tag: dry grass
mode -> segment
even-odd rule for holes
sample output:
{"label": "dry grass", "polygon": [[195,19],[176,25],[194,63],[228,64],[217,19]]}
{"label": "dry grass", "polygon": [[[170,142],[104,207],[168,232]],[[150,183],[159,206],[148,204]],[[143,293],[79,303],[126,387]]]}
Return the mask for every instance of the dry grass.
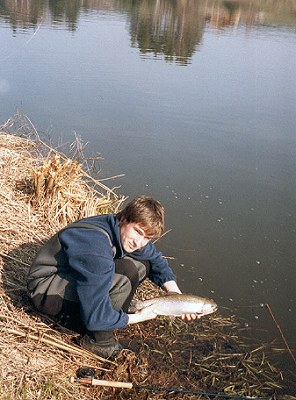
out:
{"label": "dry grass", "polygon": [[[193,323],[184,323],[181,319],[173,322],[163,318],[130,327],[117,333],[119,338],[138,348],[136,354],[127,350],[121,353],[113,364],[83,350],[74,344],[75,335],[45,316],[37,314],[31,307],[26,295],[26,277],[28,268],[39,246],[51,235],[67,223],[82,217],[105,212],[116,212],[125,199],[85,172],[82,164],[67,157],[44,143],[26,118],[19,116],[8,121],[0,130],[0,232],[1,236],[0,253],[1,286],[0,291],[0,338],[1,352],[0,399],[32,400],[76,399],[171,399],[180,395],[173,393],[140,389],[115,389],[83,386],[69,383],[69,377],[74,376],[78,368],[86,365],[94,367],[101,379],[129,381],[136,385],[150,385],[160,387],[184,388],[195,391],[276,398],[281,383],[281,373],[269,362],[266,345],[255,348],[246,347],[240,339],[242,327],[233,316],[212,316]],[[136,295],[142,298],[159,292],[151,283],[147,283]],[[192,394],[182,394],[183,399],[202,398]]]}

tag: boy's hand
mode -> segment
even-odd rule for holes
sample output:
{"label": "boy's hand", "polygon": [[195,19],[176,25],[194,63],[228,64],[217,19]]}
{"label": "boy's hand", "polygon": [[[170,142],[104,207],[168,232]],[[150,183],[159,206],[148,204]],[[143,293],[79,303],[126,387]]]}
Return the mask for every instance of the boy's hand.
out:
{"label": "boy's hand", "polygon": [[188,321],[199,319],[201,318],[201,316],[196,314],[184,314],[180,317],[184,320],[186,319]]}
{"label": "boy's hand", "polygon": [[129,322],[127,323],[132,324],[142,322],[144,321],[153,319],[157,317],[157,315],[153,310],[151,306],[150,306],[142,309],[134,314],[128,314],[129,320]]}

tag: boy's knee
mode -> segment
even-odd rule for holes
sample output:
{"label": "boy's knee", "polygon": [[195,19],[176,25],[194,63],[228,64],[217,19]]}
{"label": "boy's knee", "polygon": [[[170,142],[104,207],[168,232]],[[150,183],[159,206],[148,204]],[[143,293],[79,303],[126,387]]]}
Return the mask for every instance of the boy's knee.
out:
{"label": "boy's knee", "polygon": [[116,273],[121,274],[122,274],[128,277],[132,283],[133,286],[134,282],[137,285],[141,282],[148,276],[150,265],[150,263],[146,261],[142,261],[136,260],[130,257],[126,257],[122,259],[120,259],[115,261],[116,269]]}
{"label": "boy's knee", "polygon": [[141,282],[148,276],[149,268],[150,263],[145,261],[143,262],[137,260],[133,260],[134,266],[136,267],[138,275],[138,279],[140,283]]}
{"label": "boy's knee", "polygon": [[130,280],[124,275],[118,274],[116,273],[113,279],[113,283],[111,289],[109,293],[112,304],[114,308],[118,310],[121,309],[126,300],[130,295],[132,291],[132,285]]}

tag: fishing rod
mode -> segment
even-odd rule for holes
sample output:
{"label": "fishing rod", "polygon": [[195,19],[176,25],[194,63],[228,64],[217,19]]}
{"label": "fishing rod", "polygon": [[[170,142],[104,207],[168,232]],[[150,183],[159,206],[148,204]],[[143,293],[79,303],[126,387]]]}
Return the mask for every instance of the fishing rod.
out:
{"label": "fishing rod", "polygon": [[80,368],[77,373],[78,377],[71,377],[70,380],[71,383],[78,383],[86,385],[112,387],[126,389],[144,389],[154,391],[163,391],[172,393],[189,394],[200,396],[207,396],[211,398],[239,399],[242,400],[268,400],[265,398],[248,396],[240,395],[232,395],[216,393],[202,392],[195,391],[183,389],[171,388],[158,387],[147,385],[135,385],[131,382],[126,382],[103,380],[93,378],[95,371],[91,368]]}

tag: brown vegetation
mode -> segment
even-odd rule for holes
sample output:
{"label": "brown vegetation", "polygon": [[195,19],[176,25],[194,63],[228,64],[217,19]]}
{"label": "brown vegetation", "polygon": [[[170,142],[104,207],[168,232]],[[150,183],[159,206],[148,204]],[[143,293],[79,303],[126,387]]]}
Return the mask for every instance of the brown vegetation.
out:
{"label": "brown vegetation", "polygon": [[[119,338],[138,348],[136,353],[126,350],[121,353],[114,362],[104,360],[82,349],[74,343],[76,335],[49,318],[34,311],[26,296],[26,277],[28,268],[37,249],[47,238],[67,223],[82,217],[103,212],[116,212],[125,198],[120,196],[84,171],[82,164],[75,161],[58,152],[44,143],[26,118],[9,120],[0,130],[0,206],[1,218],[0,271],[1,275],[0,304],[1,354],[0,399],[86,399],[163,399],[176,398],[179,394],[148,389],[119,389],[85,386],[69,381],[79,367],[88,365],[96,369],[96,378],[131,382],[135,385],[149,385],[168,388],[182,388],[198,392],[222,393],[236,395],[278,398],[276,393],[281,385],[281,375],[268,359],[264,345],[257,348],[247,348],[240,339],[242,327],[234,318],[218,315],[202,318],[199,322],[185,323],[181,320],[171,321],[161,318],[130,327],[117,333]],[[159,291],[148,282],[137,294],[139,298],[154,295]],[[188,393],[181,396],[184,400],[202,397]],[[11,129],[17,134],[10,134]]]}

